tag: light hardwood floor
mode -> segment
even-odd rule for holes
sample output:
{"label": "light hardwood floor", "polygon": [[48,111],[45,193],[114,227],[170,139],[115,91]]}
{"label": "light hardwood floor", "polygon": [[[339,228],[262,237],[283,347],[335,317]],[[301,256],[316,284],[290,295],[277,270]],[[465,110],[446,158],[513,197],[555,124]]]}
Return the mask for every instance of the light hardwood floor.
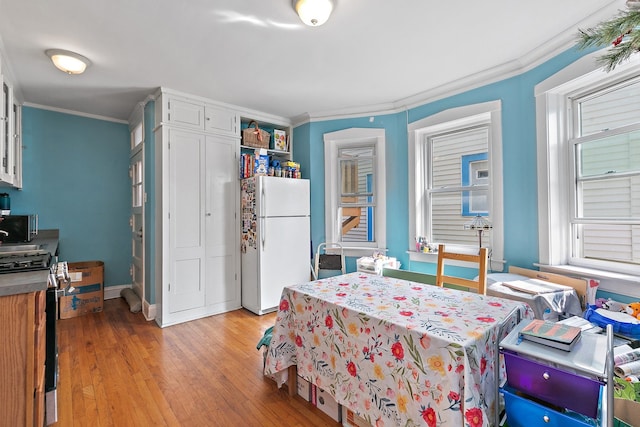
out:
{"label": "light hardwood floor", "polygon": [[161,329],[153,322],[147,322],[140,313],[132,314],[123,299],[106,300],[103,312],[58,321],[60,376],[58,385],[59,415],[55,427],[78,426],[338,426],[340,425],[299,396],[289,397],[286,388],[277,389],[275,383],[262,375],[262,352],[255,349],[265,330],[274,323],[275,314],[257,316],[243,309]]}

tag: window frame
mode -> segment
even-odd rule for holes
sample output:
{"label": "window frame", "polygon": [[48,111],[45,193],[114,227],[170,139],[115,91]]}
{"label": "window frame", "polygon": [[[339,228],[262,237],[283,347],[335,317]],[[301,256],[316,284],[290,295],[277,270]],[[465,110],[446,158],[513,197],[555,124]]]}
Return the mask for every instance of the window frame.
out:
{"label": "window frame", "polygon": [[[351,128],[323,134],[325,163],[325,237],[327,242],[340,243],[343,247],[346,256],[356,256],[371,255],[372,250],[386,252],[386,184],[385,161],[386,156],[385,129],[379,128]],[[374,231],[375,240],[371,242],[341,242],[341,221],[339,213],[339,199],[341,191],[339,178],[340,174],[338,156],[339,148],[351,148],[375,144],[376,161],[374,166],[375,170],[374,194],[375,208],[374,216],[375,220]]]}
{"label": "window frame", "polygon": [[[597,59],[603,53],[599,51],[585,56],[535,86],[537,142],[539,261],[541,268],[588,277],[597,277],[606,282],[605,288],[619,292],[638,292],[626,286],[630,283],[636,282],[640,278],[637,265],[619,263],[597,260],[588,260],[573,258],[571,224],[575,211],[575,185],[560,185],[569,182],[575,174],[574,150],[569,145],[576,116],[573,111],[573,99],[600,88],[609,87],[629,79],[640,76],[640,57],[636,55],[609,72],[605,72],[599,64]],[[615,290],[608,281],[616,280]]]}
{"label": "window frame", "polygon": [[604,129],[597,132],[593,132],[583,136],[580,131],[580,119],[579,104],[604,92],[615,90],[625,90],[621,85],[638,84],[640,80],[640,72],[630,78],[614,79],[603,86],[600,82],[595,83],[588,81],[584,88],[567,95],[567,121],[572,125],[568,127],[567,142],[568,158],[572,160],[569,170],[568,183],[571,183],[570,190],[569,210],[570,214],[567,240],[570,251],[568,264],[591,268],[600,268],[613,271],[626,272],[632,272],[633,268],[629,269],[624,262],[609,260],[600,260],[576,255],[585,250],[580,248],[579,240],[576,235],[584,236],[583,232],[577,230],[590,224],[611,225],[626,225],[638,222],[638,217],[589,217],[581,213],[581,201],[583,194],[578,189],[579,184],[591,181],[600,181],[619,180],[640,174],[637,170],[586,176],[582,176],[578,154],[581,146],[608,138],[640,132],[640,122],[629,124],[612,129]]}
{"label": "window frame", "polygon": [[[422,225],[428,214],[421,189],[427,173],[428,163],[425,159],[423,142],[429,135],[449,130],[486,124],[489,130],[489,144],[487,156],[490,170],[489,177],[489,204],[491,211],[489,218],[493,226],[490,243],[492,256],[490,267],[492,271],[502,271],[504,267],[503,199],[502,166],[502,143],[501,100],[496,100],[483,103],[458,107],[442,111],[426,118],[408,124],[408,146],[409,220],[408,253],[411,261],[437,262],[437,255],[417,252],[415,248],[415,240],[417,236],[430,235],[430,230],[423,230]],[[477,245],[449,245],[453,250],[472,252],[477,250]],[[446,242],[429,242],[433,243],[448,243]]]}

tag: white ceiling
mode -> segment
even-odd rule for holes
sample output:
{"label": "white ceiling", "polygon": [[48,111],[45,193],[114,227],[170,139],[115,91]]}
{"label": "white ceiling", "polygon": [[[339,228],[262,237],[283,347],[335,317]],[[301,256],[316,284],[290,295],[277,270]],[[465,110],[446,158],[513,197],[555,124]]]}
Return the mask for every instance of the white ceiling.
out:
{"label": "white ceiling", "polygon": [[[577,29],[594,26],[625,8],[624,0],[457,0],[339,0],[328,23],[315,29],[301,24],[289,0],[0,0],[0,49],[4,54],[3,73],[9,72],[26,103],[127,120],[135,105],[161,86],[223,102],[291,118],[308,115],[318,117],[336,113],[354,113],[396,108],[431,99],[449,91],[525,70],[571,46],[576,41]],[[72,50],[91,59],[92,64],[83,75],[71,76],[55,69],[43,52],[51,48]]]}

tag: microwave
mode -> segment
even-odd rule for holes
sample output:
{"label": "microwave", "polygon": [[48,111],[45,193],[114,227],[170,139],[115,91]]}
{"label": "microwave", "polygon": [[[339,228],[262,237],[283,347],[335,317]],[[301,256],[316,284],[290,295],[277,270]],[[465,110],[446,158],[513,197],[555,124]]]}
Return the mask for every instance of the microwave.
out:
{"label": "microwave", "polygon": [[7,243],[19,243],[31,241],[32,237],[38,233],[38,215],[6,215],[1,217],[0,218],[0,241]]}

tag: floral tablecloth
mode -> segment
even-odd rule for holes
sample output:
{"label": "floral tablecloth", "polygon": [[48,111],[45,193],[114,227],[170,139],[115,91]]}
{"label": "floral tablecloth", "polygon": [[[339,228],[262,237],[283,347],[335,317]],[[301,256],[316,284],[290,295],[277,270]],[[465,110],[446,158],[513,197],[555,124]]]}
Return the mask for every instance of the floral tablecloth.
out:
{"label": "floral tablecloth", "polygon": [[299,375],[332,395],[338,403],[347,406],[375,426],[489,426],[493,424],[497,393],[495,362],[500,324],[505,320],[504,336],[516,324],[514,312],[520,310],[520,318],[533,318],[531,310],[525,303],[391,278],[359,273],[343,275],[287,287],[283,291],[265,365],[265,374],[272,376],[281,384],[286,380],[287,368],[295,364]]}

